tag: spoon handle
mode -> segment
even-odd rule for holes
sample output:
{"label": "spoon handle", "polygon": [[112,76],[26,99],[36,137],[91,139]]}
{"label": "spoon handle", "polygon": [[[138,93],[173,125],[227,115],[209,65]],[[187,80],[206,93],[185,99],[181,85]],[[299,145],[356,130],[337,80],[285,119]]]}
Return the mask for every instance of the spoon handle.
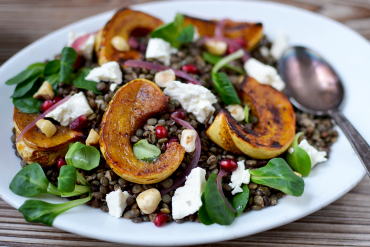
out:
{"label": "spoon handle", "polygon": [[347,137],[358,156],[363,164],[366,170],[368,175],[370,176],[370,147],[367,143],[354,127],[340,111],[335,111],[330,114],[330,115],[335,121],[342,130]]}

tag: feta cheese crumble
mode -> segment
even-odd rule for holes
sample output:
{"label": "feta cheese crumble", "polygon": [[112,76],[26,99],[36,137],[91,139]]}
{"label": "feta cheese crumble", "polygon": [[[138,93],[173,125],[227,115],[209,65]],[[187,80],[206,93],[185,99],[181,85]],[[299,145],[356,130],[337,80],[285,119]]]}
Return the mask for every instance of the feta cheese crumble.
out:
{"label": "feta cheese crumble", "polygon": [[205,177],[206,171],[199,167],[195,167],[191,172],[187,178],[184,186],[176,189],[175,193],[172,199],[172,213],[173,219],[181,219],[185,217],[198,211],[202,205],[201,196],[204,191],[206,183]]}
{"label": "feta cheese crumble", "polygon": [[[92,58],[93,50],[94,48],[95,36],[94,34],[91,34],[85,42],[80,46],[78,51],[77,52],[82,55],[88,60],[91,60]],[[73,30],[68,33],[68,37],[67,46],[70,47],[71,47],[75,40],[87,34],[86,32],[80,32],[76,34]]]}
{"label": "feta cheese crumble", "polygon": [[118,63],[114,61],[112,61],[104,64],[100,67],[95,68],[91,70],[89,74],[85,77],[85,80],[98,82],[103,81],[107,81],[112,82],[117,84],[121,84],[122,82],[122,73],[120,69],[120,67]]}
{"label": "feta cheese crumble", "polygon": [[298,146],[305,150],[308,154],[311,160],[311,166],[312,168],[318,163],[327,161],[327,158],[324,156],[327,156],[327,153],[324,151],[319,151],[308,143],[306,139],[303,139]]}
{"label": "feta cheese crumble", "polygon": [[171,47],[170,43],[167,42],[162,39],[158,38],[152,38],[150,39],[149,39],[147,48],[145,56],[147,59],[152,58],[156,59],[162,62],[167,66],[170,65],[170,61],[171,53],[176,53],[177,49]]}
{"label": "feta cheese crumble", "polygon": [[238,166],[236,170],[232,172],[231,179],[231,183],[229,183],[229,186],[233,188],[232,193],[232,195],[235,195],[237,193],[243,192],[242,188],[241,187],[242,184],[249,184],[250,180],[250,174],[248,170],[245,170],[245,167],[244,160],[237,162]]}
{"label": "feta cheese crumble", "polygon": [[284,52],[289,46],[288,43],[285,33],[281,30],[280,29],[272,45],[270,52],[272,56],[276,59],[280,59]]}
{"label": "feta cheese crumble", "polygon": [[93,113],[93,111],[90,107],[88,102],[83,92],[81,92],[72,96],[69,100],[58,106],[52,111],[45,116],[45,117],[50,118],[52,118],[57,121],[63,126],[68,126],[73,120],[82,115],[88,116]]}
{"label": "feta cheese crumble", "polygon": [[249,76],[253,77],[255,79],[260,83],[269,85],[273,87],[279,91],[281,91],[285,88],[285,84],[282,80],[276,69],[272,66],[266,65],[253,58],[250,58],[245,62],[244,67]]}
{"label": "feta cheese crumble", "polygon": [[113,83],[109,86],[109,90],[113,92],[114,92],[118,85],[119,84]]}
{"label": "feta cheese crumble", "polygon": [[188,84],[182,83],[178,81],[172,81],[165,89],[163,92],[165,95],[169,96],[173,99],[179,101],[181,105],[186,111],[194,114],[196,118],[199,122],[204,123],[206,119],[214,113],[215,109],[212,105],[217,102],[216,96],[212,94],[211,91],[200,85]]}
{"label": "feta cheese crumble", "polygon": [[122,192],[121,188],[116,191],[113,191],[106,195],[106,199],[107,205],[109,209],[109,214],[115,217],[115,218],[119,218],[121,217],[123,212],[127,205],[126,201],[130,194],[126,191]]}

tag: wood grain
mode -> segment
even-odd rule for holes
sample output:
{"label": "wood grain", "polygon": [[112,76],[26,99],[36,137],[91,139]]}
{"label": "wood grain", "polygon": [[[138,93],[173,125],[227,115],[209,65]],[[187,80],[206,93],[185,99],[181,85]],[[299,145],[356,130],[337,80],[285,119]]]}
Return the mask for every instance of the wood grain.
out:
{"label": "wood grain", "polygon": [[[297,221],[269,231],[243,238],[201,246],[272,246],[276,247],[285,246],[370,246],[370,188],[370,178],[366,177],[361,183],[350,192],[335,202],[319,211]],[[57,29],[86,17],[116,8],[120,8],[131,4],[147,2],[151,0],[111,0],[107,1],[99,0],[9,0],[0,0],[0,65],[21,49],[41,37]],[[19,212],[0,199],[0,246],[112,246],[112,243],[89,239],[51,227],[38,224],[27,223]],[[339,21],[353,29],[370,40],[370,0],[275,0],[274,2],[283,3],[316,12]],[[114,244],[114,246],[130,246],[126,245]]]}

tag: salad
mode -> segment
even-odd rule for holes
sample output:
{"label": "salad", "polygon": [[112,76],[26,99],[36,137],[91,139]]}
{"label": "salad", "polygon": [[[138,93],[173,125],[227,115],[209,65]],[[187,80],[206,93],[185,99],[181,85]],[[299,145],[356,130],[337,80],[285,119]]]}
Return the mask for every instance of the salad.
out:
{"label": "salad", "polygon": [[304,192],[304,179],[315,165],[327,160],[331,145],[336,141],[338,134],[331,119],[307,115],[294,108],[284,93],[285,85],[276,70],[277,61],[289,44],[282,31],[272,43],[264,34],[262,23],[236,22],[229,20],[205,20],[177,13],[172,22],[165,24],[160,20],[145,13],[126,8],[118,11],[102,29],[92,33],[75,33],[72,29],[68,36],[66,46],[54,60],[32,64],[19,74],[7,80],[6,85],[17,85],[12,96],[14,107],[12,140],[16,155],[21,158],[21,169],[10,184],[11,192],[28,198],[44,192],[69,199],[63,204],[53,204],[29,198],[19,209],[27,221],[51,225],[58,215],[71,208],[84,204],[100,209],[119,219],[129,219],[135,223],[148,221],[160,226],[172,221],[179,223],[188,221],[210,224],[230,225],[242,212],[255,211],[278,204],[278,200],[286,195],[301,196]]}

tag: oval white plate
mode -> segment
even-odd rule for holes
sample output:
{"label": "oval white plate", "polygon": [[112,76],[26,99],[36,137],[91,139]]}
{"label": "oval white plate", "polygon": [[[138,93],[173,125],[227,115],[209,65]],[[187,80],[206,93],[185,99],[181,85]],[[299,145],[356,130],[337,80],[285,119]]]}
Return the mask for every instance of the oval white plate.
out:
{"label": "oval white plate", "polygon": [[[338,142],[334,145],[329,161],[317,166],[305,180],[305,193],[300,197],[287,196],[274,207],[269,207],[257,212],[248,212],[237,218],[231,226],[205,225],[189,222],[181,224],[172,223],[158,229],[151,222],[135,224],[125,219],[117,219],[104,212],[85,205],[69,210],[56,218],[54,226],[64,230],[92,238],[122,243],[146,245],[186,245],[206,243],[236,238],[261,232],[296,220],[320,209],[342,196],[356,185],[365,175],[364,169],[343,133],[339,132]],[[339,73],[345,84],[346,90],[346,103],[344,107],[344,113],[369,143],[370,131],[368,127],[370,115],[365,113],[365,106],[370,104],[370,98],[367,94],[370,90],[368,71],[370,67],[370,45],[365,39],[345,26],[316,14],[296,8],[279,4],[263,2],[215,1],[184,1],[182,2],[159,2],[132,6],[134,8],[156,16],[167,22],[172,20],[176,12],[180,12],[199,17],[221,19],[226,17],[235,20],[254,21],[263,22],[264,32],[273,40],[278,29],[283,29],[287,34],[290,44],[308,46],[323,55]],[[10,141],[12,122],[13,106],[9,97],[15,89],[4,84],[7,79],[17,74],[31,63],[48,59],[59,53],[66,42],[68,31],[95,31],[104,25],[114,12],[112,11],[91,17],[67,26],[44,37],[25,48],[3,64],[0,69],[0,98],[3,120],[0,124],[0,132],[3,140],[0,144],[0,196],[13,206],[19,208],[27,198],[20,197],[12,193],[8,188],[11,180],[20,169],[19,160],[14,154]],[[54,203],[66,202],[64,199],[46,195],[38,197]]]}

